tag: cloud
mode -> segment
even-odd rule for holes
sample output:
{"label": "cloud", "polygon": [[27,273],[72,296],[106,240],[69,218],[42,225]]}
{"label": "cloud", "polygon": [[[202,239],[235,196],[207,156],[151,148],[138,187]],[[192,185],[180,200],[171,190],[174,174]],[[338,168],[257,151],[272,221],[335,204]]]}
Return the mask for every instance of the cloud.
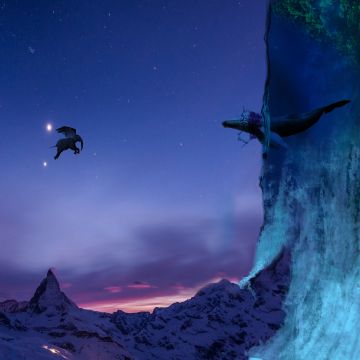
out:
{"label": "cloud", "polygon": [[[247,274],[251,266],[257,237],[262,220],[260,213],[239,211],[229,215],[225,220],[209,216],[175,216],[159,219],[154,216],[147,222],[139,222],[131,221],[131,225],[126,230],[126,242],[116,240],[116,234],[120,235],[116,228],[113,235],[113,239],[102,242],[100,234],[96,244],[91,243],[89,248],[81,254],[72,255],[75,259],[63,263],[59,260],[56,264],[56,273],[65,292],[77,303],[89,307],[101,306],[113,309],[117,306],[129,309],[148,308],[155,304],[164,304],[194,294],[199,286],[217,278],[239,279]],[[29,299],[46,273],[48,267],[53,265],[49,259],[49,266],[42,265],[26,271],[17,265],[20,259],[9,258],[8,262],[0,265],[0,279],[3,295],[20,299]],[[89,265],[83,268],[76,258],[82,256],[88,258]],[[22,240],[21,246],[27,246],[36,256],[36,251]],[[71,243],[62,246],[72,252]],[[26,227],[16,234],[20,239]],[[14,219],[10,217],[6,221],[8,227]],[[8,243],[3,249],[7,250]]]}
{"label": "cloud", "polygon": [[122,288],[118,286],[108,286],[110,287],[105,287],[104,289],[109,292],[112,293],[118,293],[122,291]]}
{"label": "cloud", "polygon": [[[96,273],[87,274],[78,279],[78,283],[87,283],[87,278],[92,279],[92,287],[87,289],[82,287],[81,291],[74,291],[73,296],[79,302],[88,306],[109,306],[113,309],[116,303],[118,307],[140,306],[140,303],[145,304],[155,303],[155,299],[161,298],[163,302],[171,301],[178,296],[193,296],[200,285],[215,279],[226,278],[236,281],[246,275],[251,266],[257,236],[261,219],[249,216],[238,222],[237,227],[239,238],[235,241],[230,242],[220,251],[214,251],[208,245],[206,240],[207,234],[212,232],[216,222],[204,219],[184,227],[177,224],[161,224],[157,226],[141,227],[136,233],[138,253],[140,261],[120,268],[118,264],[112,264],[100,274]],[[103,288],[103,280],[118,284],[122,287],[121,296],[106,293],[97,290]]]}
{"label": "cloud", "polygon": [[133,289],[144,289],[157,288],[157,286],[152,285],[148,283],[139,281],[137,281],[132,284],[127,285],[128,288]]}

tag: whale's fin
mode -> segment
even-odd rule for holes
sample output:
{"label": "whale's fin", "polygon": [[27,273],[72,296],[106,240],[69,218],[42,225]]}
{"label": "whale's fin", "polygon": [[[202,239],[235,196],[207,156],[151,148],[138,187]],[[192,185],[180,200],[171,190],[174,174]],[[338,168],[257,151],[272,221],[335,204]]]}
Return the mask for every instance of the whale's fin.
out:
{"label": "whale's fin", "polygon": [[[286,143],[280,135],[273,131],[271,131],[270,134],[270,147],[273,148],[278,148],[287,149],[288,147],[287,143]],[[258,129],[258,133],[256,134],[255,135],[261,143],[263,143],[265,138],[264,129],[262,128],[260,129]]]}
{"label": "whale's fin", "polygon": [[274,132],[270,132],[270,147],[287,149],[288,147],[287,143],[285,142],[281,136]]}

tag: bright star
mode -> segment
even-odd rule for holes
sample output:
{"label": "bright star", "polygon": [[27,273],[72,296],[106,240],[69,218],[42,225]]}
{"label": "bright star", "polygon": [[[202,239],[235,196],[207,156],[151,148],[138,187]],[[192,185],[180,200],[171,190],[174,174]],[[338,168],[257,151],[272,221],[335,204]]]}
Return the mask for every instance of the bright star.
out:
{"label": "bright star", "polygon": [[46,161],[43,162],[43,167],[47,167],[47,165],[48,165]]}
{"label": "bright star", "polygon": [[46,126],[46,130],[49,132],[53,131],[52,130],[52,124],[50,123],[49,122]]}

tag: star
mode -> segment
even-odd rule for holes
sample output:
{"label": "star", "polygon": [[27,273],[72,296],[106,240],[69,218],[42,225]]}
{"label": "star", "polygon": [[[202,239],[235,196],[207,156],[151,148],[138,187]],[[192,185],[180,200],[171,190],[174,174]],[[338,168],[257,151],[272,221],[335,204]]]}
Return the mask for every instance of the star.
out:
{"label": "star", "polygon": [[48,164],[47,163],[45,160],[43,163],[43,167],[45,167],[46,168]]}
{"label": "star", "polygon": [[53,131],[52,130],[52,124],[51,123],[47,123],[46,126],[46,130],[49,132]]}

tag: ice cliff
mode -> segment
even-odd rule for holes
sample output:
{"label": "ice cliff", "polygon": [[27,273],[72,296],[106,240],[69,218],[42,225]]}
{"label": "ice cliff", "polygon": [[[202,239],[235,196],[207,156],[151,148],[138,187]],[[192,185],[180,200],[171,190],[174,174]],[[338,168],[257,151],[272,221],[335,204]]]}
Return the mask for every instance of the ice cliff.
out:
{"label": "ice cliff", "polygon": [[271,150],[263,165],[262,185],[265,215],[264,226],[258,243],[254,268],[247,279],[242,282],[243,286],[259,271],[268,265],[284,246],[291,251],[291,277],[289,291],[283,308],[287,314],[284,324],[273,338],[265,345],[251,350],[253,358],[268,360],[339,360],[356,360],[360,358],[360,343],[358,339],[360,328],[360,241],[359,236],[360,214],[360,142],[359,129],[360,123],[358,94],[360,82],[359,63],[359,28],[350,24],[358,24],[360,8],[354,8],[354,1],[307,1],[279,0],[271,2],[268,35],[269,76],[264,99],[264,109],[272,116],[306,111],[345,98],[353,99],[350,105],[323,117],[314,127],[299,135],[286,139],[290,148],[286,151]]}

